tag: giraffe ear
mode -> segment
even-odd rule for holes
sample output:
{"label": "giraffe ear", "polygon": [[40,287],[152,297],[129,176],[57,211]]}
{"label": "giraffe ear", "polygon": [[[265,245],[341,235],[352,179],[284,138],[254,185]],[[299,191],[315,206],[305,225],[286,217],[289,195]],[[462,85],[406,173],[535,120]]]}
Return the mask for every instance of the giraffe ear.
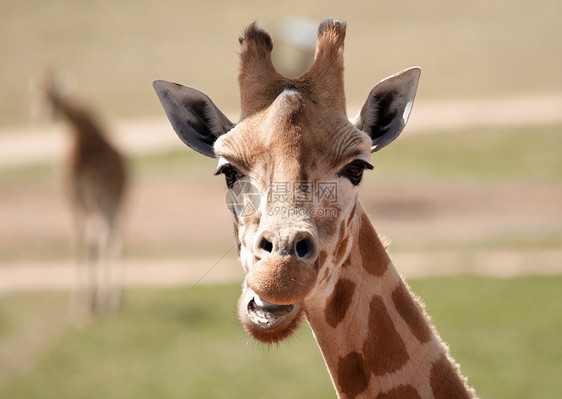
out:
{"label": "giraffe ear", "polygon": [[196,151],[206,156],[214,158],[213,144],[219,136],[228,132],[235,126],[218,108],[207,95],[198,90],[175,83],[159,80],[153,81],[153,86],[172,126],[182,141]]}
{"label": "giraffe ear", "polygon": [[378,151],[396,139],[403,129],[408,120],[415,96],[421,71],[420,67],[411,67],[387,78],[378,83],[371,91],[365,103],[360,112],[355,119],[355,126],[362,131],[368,134],[372,140],[372,145],[371,152]]}

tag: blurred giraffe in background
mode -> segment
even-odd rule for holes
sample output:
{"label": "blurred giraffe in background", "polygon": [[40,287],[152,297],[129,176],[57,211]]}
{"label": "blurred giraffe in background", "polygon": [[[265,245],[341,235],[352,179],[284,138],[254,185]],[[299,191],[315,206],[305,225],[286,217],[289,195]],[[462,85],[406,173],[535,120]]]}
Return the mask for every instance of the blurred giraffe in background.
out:
{"label": "blurred giraffe in background", "polygon": [[65,166],[66,193],[73,213],[75,228],[74,233],[78,283],[71,301],[71,312],[78,317],[88,317],[96,313],[103,313],[115,311],[120,307],[122,294],[122,282],[124,270],[119,260],[121,249],[121,239],[120,224],[127,185],[127,173],[125,159],[110,142],[94,114],[85,106],[67,94],[63,89],[59,79],[51,72],[45,72],[33,81],[31,87],[34,105],[54,116],[60,115],[67,124],[72,135],[72,141]]}

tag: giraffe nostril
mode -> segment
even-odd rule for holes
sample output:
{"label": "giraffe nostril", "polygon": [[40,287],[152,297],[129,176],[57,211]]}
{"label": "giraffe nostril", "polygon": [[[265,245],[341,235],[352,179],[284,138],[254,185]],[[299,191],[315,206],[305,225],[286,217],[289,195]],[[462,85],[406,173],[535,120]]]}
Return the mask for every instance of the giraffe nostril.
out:
{"label": "giraffe nostril", "polygon": [[264,250],[269,253],[271,253],[273,249],[273,244],[269,241],[266,238],[262,237],[259,244],[259,248],[263,249]]}
{"label": "giraffe nostril", "polygon": [[307,256],[312,250],[313,248],[312,244],[308,238],[304,238],[306,239],[299,240],[296,244],[295,249],[296,253],[299,258],[303,258]]}

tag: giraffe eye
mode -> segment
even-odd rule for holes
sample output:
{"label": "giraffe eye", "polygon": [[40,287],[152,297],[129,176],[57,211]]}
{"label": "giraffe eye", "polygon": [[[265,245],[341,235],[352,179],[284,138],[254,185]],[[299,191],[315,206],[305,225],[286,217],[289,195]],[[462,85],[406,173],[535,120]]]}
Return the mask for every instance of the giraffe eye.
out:
{"label": "giraffe eye", "polygon": [[233,184],[240,178],[244,176],[229,164],[224,164],[219,167],[215,173],[215,175],[222,174],[226,175],[225,176],[226,183],[228,188],[232,188]]}
{"label": "giraffe eye", "polygon": [[361,182],[364,170],[367,169],[372,170],[373,166],[367,162],[359,159],[358,159],[345,166],[345,168],[341,170],[338,174],[338,176],[348,178],[353,185],[357,185]]}

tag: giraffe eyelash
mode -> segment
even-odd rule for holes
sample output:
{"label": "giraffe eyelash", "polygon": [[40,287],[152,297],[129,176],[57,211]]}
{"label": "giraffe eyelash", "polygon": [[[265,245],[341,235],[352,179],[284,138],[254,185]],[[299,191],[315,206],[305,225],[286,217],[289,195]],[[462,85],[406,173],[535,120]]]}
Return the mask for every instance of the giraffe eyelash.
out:
{"label": "giraffe eyelash", "polygon": [[213,174],[216,175],[224,174],[226,182],[228,188],[232,188],[232,187],[236,181],[244,176],[229,163],[224,163],[218,167],[218,169]]}
{"label": "giraffe eyelash", "polygon": [[339,172],[337,176],[347,178],[352,184],[356,186],[360,184],[362,179],[364,170],[366,169],[371,170],[375,168],[369,163],[365,161],[360,159],[356,159],[347,165]]}

